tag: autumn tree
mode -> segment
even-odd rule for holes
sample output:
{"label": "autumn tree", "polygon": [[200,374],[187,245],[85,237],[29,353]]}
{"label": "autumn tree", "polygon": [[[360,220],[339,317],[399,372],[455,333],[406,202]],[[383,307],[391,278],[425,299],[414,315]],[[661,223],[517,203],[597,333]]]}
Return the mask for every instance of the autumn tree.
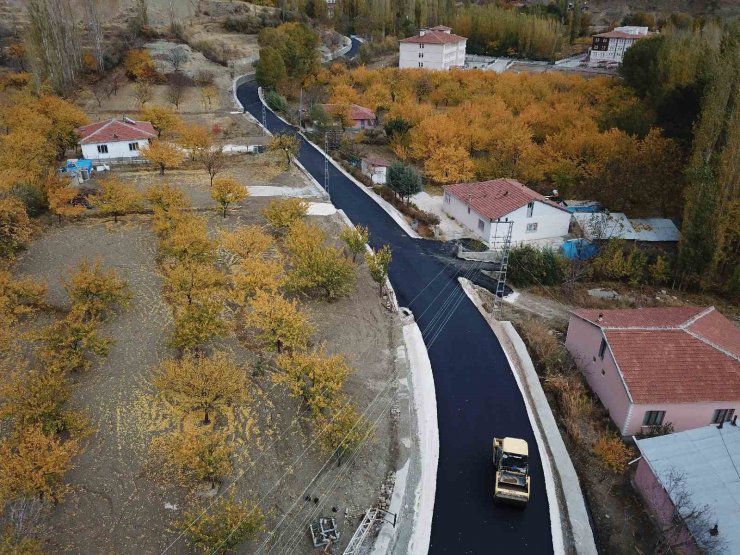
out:
{"label": "autumn tree", "polygon": [[348,250],[352,253],[352,259],[354,263],[358,255],[364,252],[369,239],[369,232],[367,227],[357,225],[354,227],[350,227],[344,228],[340,234],[340,238],[344,241]]}
{"label": "autumn tree", "polygon": [[0,269],[0,319],[4,324],[0,329],[0,356],[12,350],[13,344],[18,338],[16,325],[20,317],[32,313],[42,305],[47,287],[29,278],[22,278],[14,276],[8,271]]}
{"label": "autumn tree", "polygon": [[202,422],[205,426],[210,424],[212,415],[219,415],[230,406],[248,401],[249,397],[245,370],[237,366],[223,353],[216,353],[209,357],[197,354],[187,353],[180,359],[167,359],[153,372],[153,383],[171,408],[181,414],[199,413],[203,415]]}
{"label": "autumn tree", "polygon": [[144,49],[133,49],[128,52],[123,63],[127,76],[131,79],[138,81],[148,81],[156,76],[156,68],[153,60],[149,52]]}
{"label": "autumn tree", "polygon": [[152,97],[153,93],[151,84],[147,81],[137,81],[134,85],[132,94],[139,104],[141,109],[143,109],[146,103],[150,101]]}
{"label": "autumn tree", "polygon": [[422,185],[421,178],[415,170],[409,166],[399,163],[394,163],[388,168],[387,185],[392,191],[408,202],[410,197],[422,191]]}
{"label": "autumn tree", "polygon": [[285,169],[289,171],[291,162],[298,154],[300,147],[300,142],[295,134],[287,133],[280,133],[273,136],[268,145],[268,150],[272,152],[280,153],[285,156],[286,164]]}
{"label": "autumn tree", "polygon": [[157,132],[159,138],[164,133],[168,133],[179,128],[182,122],[178,114],[174,111],[164,106],[152,105],[143,110],[141,118],[145,121],[149,121]]}
{"label": "autumn tree", "polygon": [[232,280],[237,302],[243,304],[253,297],[257,291],[263,290],[274,294],[285,282],[284,268],[281,260],[252,257],[242,260],[236,267],[232,276]]}
{"label": "autumn tree", "polygon": [[248,500],[237,501],[233,493],[229,496],[221,495],[216,501],[203,504],[185,512],[179,522],[178,527],[187,537],[191,545],[205,552],[221,555],[233,550],[237,545],[252,538],[265,529],[265,516],[262,510],[254,503]]}
{"label": "autumn tree", "polygon": [[155,232],[160,235],[167,235],[175,226],[177,221],[182,215],[184,210],[191,207],[190,199],[187,194],[175,187],[170,186],[167,182],[150,187],[145,194],[145,199],[152,205],[154,214],[153,225]]}
{"label": "autumn tree", "polygon": [[313,415],[317,416],[330,409],[336,408],[341,390],[350,372],[350,368],[342,354],[331,355],[327,354],[323,345],[312,351],[298,351],[279,355],[277,359],[277,365],[280,370],[272,376],[275,382],[286,386],[292,396],[301,398],[311,410]]}
{"label": "autumn tree", "polygon": [[45,434],[52,435],[68,433],[75,437],[86,428],[86,420],[83,414],[64,408],[70,395],[68,382],[64,374],[52,368],[50,369],[33,369],[28,372],[16,372],[10,375],[7,380],[0,385],[0,420],[11,421],[17,430],[39,425]]}
{"label": "autumn tree", "polygon": [[142,157],[146,160],[158,167],[160,175],[164,175],[167,168],[173,168],[179,166],[183,161],[184,156],[182,152],[176,145],[158,140],[149,144],[147,147],[141,150]]}
{"label": "autumn tree", "polygon": [[211,85],[207,85],[200,88],[201,100],[204,110],[211,111],[213,103],[217,100],[218,96],[218,90],[215,86]]}
{"label": "autumn tree", "polygon": [[243,226],[232,232],[222,232],[220,238],[220,242],[223,248],[237,255],[243,259],[247,259],[259,257],[266,253],[274,247],[274,239],[259,226],[253,225]]}
{"label": "autumn tree", "polygon": [[103,215],[113,216],[114,222],[118,223],[118,217],[125,214],[137,211],[141,208],[141,203],[142,197],[133,187],[114,176],[110,176],[103,179],[100,184],[101,190],[96,200],[98,210]]}
{"label": "autumn tree", "polygon": [[216,242],[208,238],[206,222],[203,218],[189,215],[179,218],[171,232],[162,241],[161,247],[164,254],[182,262],[196,262],[205,263],[214,262],[216,255]]}
{"label": "autumn tree", "polygon": [[344,257],[340,249],[335,246],[324,246],[325,234],[316,226],[298,221],[291,226],[286,236],[285,245],[290,255],[290,262],[291,266],[288,276],[288,286],[293,289],[300,290],[315,288],[323,289],[329,299],[348,294],[354,286],[355,278],[355,268],[352,262]]}
{"label": "autumn tree", "polygon": [[185,95],[187,84],[186,79],[181,73],[174,73],[169,76],[166,94],[167,101],[174,105],[177,110],[179,106]]}
{"label": "autumn tree", "polygon": [[79,450],[79,443],[73,439],[63,441],[55,437],[45,434],[40,424],[26,428],[0,442],[0,501],[5,502],[22,496],[37,497],[41,499],[49,498],[54,502],[60,501],[66,490],[63,480],[64,475],[72,466],[72,460]]}
{"label": "autumn tree", "polygon": [[12,197],[0,198],[0,258],[12,258],[26,243],[30,239],[32,231],[32,225],[25,208],[22,202]]}
{"label": "autumn tree", "polygon": [[254,296],[249,302],[249,311],[245,318],[245,325],[256,330],[256,338],[266,344],[268,349],[279,352],[299,350],[305,348],[313,331],[313,327],[308,319],[299,309],[297,301],[285,299],[280,293],[257,290]]}
{"label": "autumn tree", "polygon": [[109,339],[101,338],[98,334],[98,322],[85,318],[83,313],[74,309],[67,317],[41,330],[36,337],[41,343],[38,353],[39,357],[47,367],[66,372],[89,370],[93,363],[93,356],[106,356],[112,343]]}
{"label": "autumn tree", "polygon": [[464,148],[457,146],[445,146],[435,151],[424,163],[424,170],[426,175],[430,180],[440,184],[448,184],[468,181],[474,177],[474,166],[469,154]]}
{"label": "autumn tree", "polygon": [[198,350],[211,339],[225,336],[229,330],[229,324],[223,317],[224,307],[223,299],[219,296],[212,296],[199,302],[179,306],[175,308],[173,336],[170,341],[171,345],[182,350]]}
{"label": "autumn tree", "polygon": [[200,160],[213,146],[213,138],[209,129],[204,126],[193,124],[183,124],[180,128],[178,142],[185,150],[189,151],[191,159],[195,161]]}
{"label": "autumn tree", "polygon": [[306,215],[308,208],[308,203],[304,200],[296,198],[285,198],[272,201],[261,213],[271,226],[279,231],[284,231]]}
{"label": "autumn tree", "polygon": [[321,436],[320,443],[325,453],[336,456],[340,465],[345,454],[357,448],[364,442],[372,438],[373,426],[352,404],[348,403],[333,411],[328,415],[323,415],[317,418],[317,425],[321,430]]}
{"label": "autumn tree", "polygon": [[620,473],[626,471],[628,461],[633,457],[634,453],[624,442],[621,438],[614,436],[603,435],[594,443],[593,452],[603,466],[610,471],[616,473]]}
{"label": "autumn tree", "polygon": [[112,269],[105,271],[102,267],[101,261],[97,259],[93,265],[84,260],[64,283],[65,288],[75,308],[83,313],[85,318],[100,320],[104,319],[108,312],[115,307],[126,307],[132,297],[126,281],[119,277],[116,271]]}
{"label": "autumn tree", "polygon": [[226,278],[224,274],[211,264],[207,263],[186,261],[186,262],[176,261],[165,266],[164,271],[165,278],[164,295],[172,304],[184,304],[191,305],[195,302],[199,303],[216,296],[226,283]]}
{"label": "autumn tree", "polygon": [[245,199],[249,195],[248,188],[232,177],[219,178],[212,182],[211,193],[211,198],[220,205],[222,210],[222,216],[226,218],[227,210],[229,205]]}
{"label": "autumn tree", "polygon": [[79,195],[79,190],[69,186],[62,185],[54,187],[47,191],[47,197],[50,211],[57,215],[60,222],[65,218],[74,218],[85,212],[85,207],[81,204],[73,204],[74,199]]}
{"label": "autumn tree", "polygon": [[158,467],[157,472],[168,477],[175,476],[184,483],[189,484],[207,481],[214,487],[221,479],[232,471],[231,457],[234,451],[233,447],[227,444],[225,434],[219,432],[187,431],[183,432],[175,431],[155,438],[152,442],[150,449],[154,462]]}
{"label": "autumn tree", "polygon": [[388,276],[390,264],[392,260],[392,252],[389,245],[385,245],[378,250],[371,249],[371,252],[366,253],[365,257],[371,277],[379,286],[379,291],[381,296]]}

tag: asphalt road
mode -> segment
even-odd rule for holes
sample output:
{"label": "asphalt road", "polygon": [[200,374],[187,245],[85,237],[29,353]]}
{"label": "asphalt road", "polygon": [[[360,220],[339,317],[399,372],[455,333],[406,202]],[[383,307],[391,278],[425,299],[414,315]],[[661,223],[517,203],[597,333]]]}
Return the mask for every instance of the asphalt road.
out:
{"label": "asphalt road", "polygon": [[[431,539],[430,554],[541,554],[552,553],[550,522],[543,473],[533,433],[520,392],[498,341],[477,309],[464,295],[456,280],[460,269],[445,264],[438,255],[442,247],[437,242],[411,239],[379,205],[334,167],[330,165],[330,195],[333,203],[344,211],[354,223],[370,227],[370,246],[391,245],[393,252],[390,277],[400,304],[412,310],[425,338],[433,370],[437,399],[440,445],[436,496]],[[531,498],[525,509],[493,505],[492,437],[519,436],[530,444]],[[302,138],[299,160],[319,183],[324,184],[324,157],[316,148]],[[236,91],[240,102],[259,120],[263,116],[255,83],[246,83]],[[267,110],[267,126],[271,132],[296,131]]]}
{"label": "asphalt road", "polygon": [[352,44],[351,49],[343,56],[350,60],[355,58],[358,55],[360,46],[361,46],[362,42],[358,40],[354,37],[350,37]]}

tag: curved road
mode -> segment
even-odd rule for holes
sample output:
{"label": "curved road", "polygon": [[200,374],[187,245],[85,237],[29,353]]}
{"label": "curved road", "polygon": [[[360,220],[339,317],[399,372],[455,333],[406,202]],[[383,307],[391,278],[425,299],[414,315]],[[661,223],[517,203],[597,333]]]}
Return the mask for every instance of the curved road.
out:
{"label": "curved road", "polygon": [[[519,553],[544,554],[553,552],[548,505],[542,468],[533,433],[520,392],[498,341],[475,306],[464,295],[456,280],[458,272],[446,266],[437,255],[440,243],[410,238],[376,202],[330,164],[330,191],[332,202],[344,211],[355,224],[369,226],[372,247],[390,244],[394,253],[389,275],[400,305],[411,309],[426,341],[433,370],[437,399],[440,446],[436,496],[431,538],[430,553],[467,554]],[[492,439],[493,435],[525,438],[530,445],[531,499],[525,509],[493,505]],[[299,160],[317,181],[324,184],[324,156],[301,136]],[[256,84],[247,82],[236,90],[239,101],[258,120],[263,116]],[[297,131],[268,110],[266,124],[271,132]]]}

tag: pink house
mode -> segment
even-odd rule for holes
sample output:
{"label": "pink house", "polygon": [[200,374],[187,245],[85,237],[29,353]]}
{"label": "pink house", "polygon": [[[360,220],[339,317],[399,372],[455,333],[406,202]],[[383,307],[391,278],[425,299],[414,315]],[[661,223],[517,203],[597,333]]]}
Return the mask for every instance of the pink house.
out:
{"label": "pink house", "polygon": [[704,553],[740,553],[740,491],[740,476],[737,465],[740,461],[740,428],[736,424],[713,425],[657,437],[635,440],[641,455],[632,482],[642,497],[658,525],[664,542],[671,552],[689,555]]}
{"label": "pink house", "polygon": [[566,346],[594,392],[609,412],[612,419],[624,436],[636,435],[653,427],[671,424],[675,432],[731,420],[734,413],[740,413],[740,330],[714,308],[684,307],[668,307],[615,310],[576,310],[571,313],[566,342]]}

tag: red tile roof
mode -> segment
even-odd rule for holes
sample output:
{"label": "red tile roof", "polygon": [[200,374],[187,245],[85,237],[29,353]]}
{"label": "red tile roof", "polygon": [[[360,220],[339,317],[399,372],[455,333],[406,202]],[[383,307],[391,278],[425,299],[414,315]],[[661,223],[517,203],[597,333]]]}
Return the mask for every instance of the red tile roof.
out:
{"label": "red tile roof", "polygon": [[379,167],[387,167],[390,165],[385,159],[377,157],[367,157],[363,160],[368,164],[370,164]]}
{"label": "red tile roof", "polygon": [[565,209],[515,180],[502,178],[494,180],[474,183],[461,183],[445,186],[445,191],[468,205],[479,214],[492,220],[497,220],[532,201],[538,201],[552,206],[567,212]]}
{"label": "red tile roof", "polygon": [[422,35],[417,35],[403,39],[398,42],[405,43],[436,44],[445,44],[456,43],[467,40],[465,37],[462,37],[455,34],[442,31],[428,30]]}
{"label": "red tile roof", "polygon": [[154,138],[158,135],[150,122],[138,121],[127,118],[120,119],[112,118],[112,119],[83,126],[76,129],[76,133],[80,137],[79,144],[93,144]]}
{"label": "red tile roof", "polygon": [[634,402],[638,404],[671,403],[686,403],[740,400],[740,329],[712,307],[668,307],[618,310],[575,310],[573,314],[601,328]]}
{"label": "red tile roof", "polygon": [[[371,109],[367,108],[354,104],[349,104],[350,115],[350,119],[357,121],[366,120],[375,120],[375,114]],[[327,111],[331,111],[334,106],[340,106],[335,104],[325,104],[321,106]]]}

